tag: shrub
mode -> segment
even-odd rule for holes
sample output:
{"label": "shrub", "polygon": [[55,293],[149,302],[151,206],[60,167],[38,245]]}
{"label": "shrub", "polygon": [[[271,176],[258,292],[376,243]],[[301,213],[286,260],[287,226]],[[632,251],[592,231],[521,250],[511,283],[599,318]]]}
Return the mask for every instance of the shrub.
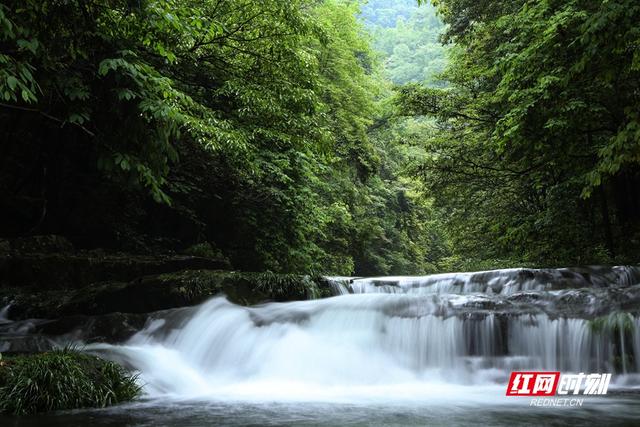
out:
{"label": "shrub", "polygon": [[119,365],[94,356],[67,349],[25,356],[5,357],[0,370],[0,413],[8,413],[18,415],[57,410],[90,407],[103,407],[134,399],[140,394],[140,388],[136,383],[136,377],[130,375]]}
{"label": "shrub", "polygon": [[187,255],[194,256],[212,259],[228,261],[220,250],[210,243],[208,242],[192,245],[183,252]]}
{"label": "shrub", "polygon": [[277,274],[268,272],[262,273],[250,273],[246,274],[247,278],[254,281],[256,290],[278,301],[286,301],[294,299],[315,299],[321,297],[317,286],[308,276],[304,276],[293,274]]}

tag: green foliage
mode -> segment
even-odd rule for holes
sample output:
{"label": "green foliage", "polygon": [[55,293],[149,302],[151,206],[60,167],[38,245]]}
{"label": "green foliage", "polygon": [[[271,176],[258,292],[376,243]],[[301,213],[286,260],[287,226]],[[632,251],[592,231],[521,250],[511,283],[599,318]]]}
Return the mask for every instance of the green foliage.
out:
{"label": "green foliage", "polygon": [[103,407],[134,399],[140,394],[140,388],[136,383],[135,378],[126,373],[119,365],[88,355],[67,349],[26,356],[6,357],[0,368],[0,412],[21,415],[65,409],[89,407]]}
{"label": "green foliage", "polygon": [[264,295],[268,295],[276,300],[286,300],[296,295],[304,296],[309,299],[319,298],[320,292],[318,287],[310,277],[290,274],[277,274],[266,272],[264,273],[258,273],[248,276],[248,280],[254,282],[256,290]]}
{"label": "green foliage", "polygon": [[633,316],[629,313],[615,312],[606,316],[602,316],[591,320],[589,322],[590,329],[595,333],[606,334],[613,336],[623,333],[633,333],[635,328]]}
{"label": "green foliage", "polygon": [[446,233],[460,258],[510,259],[533,264],[577,264],[634,261],[640,243],[638,223],[637,190],[640,180],[637,109],[640,80],[637,49],[640,6],[632,1],[501,1],[441,0],[436,3],[447,27],[444,39],[453,43],[450,65],[445,74],[449,87],[437,89],[413,85],[399,91],[398,103],[406,114],[427,115],[436,118],[438,130],[425,138],[428,155],[418,171],[445,222]]}
{"label": "green foliage", "polygon": [[11,55],[0,53],[0,93],[5,102],[11,101],[16,102],[20,100],[26,103],[36,102],[36,94],[38,90],[37,83],[33,76],[34,67],[24,59],[38,53],[39,43],[37,39],[31,37],[30,31],[20,26],[15,25],[8,16],[10,10],[5,4],[0,4],[0,41],[4,44],[8,44],[15,54]]}
{"label": "green foliage", "polygon": [[[389,150],[401,143],[398,138],[386,142],[387,137],[372,131],[377,120],[384,125],[390,107],[377,99],[388,97],[388,91],[363,25],[357,20],[358,6],[352,2],[326,1],[313,8],[314,36],[304,40],[306,48],[313,52],[315,68],[306,69],[307,77],[315,70],[316,76],[314,92],[318,96],[313,151],[298,146],[273,152],[263,147],[250,162],[261,167],[249,180],[242,176],[238,197],[233,206],[243,214],[238,227],[261,256],[261,261],[244,267],[255,270],[266,269],[283,272],[320,272],[334,274],[384,274],[392,272],[426,271],[423,245],[429,246],[425,225],[417,225],[422,206],[399,209],[398,194],[406,194],[405,183],[400,183],[402,154],[389,155]],[[408,229],[410,215],[416,227]],[[393,166],[387,162],[396,156]]]}
{"label": "green foliage", "polygon": [[440,43],[439,38],[444,29],[444,25],[438,18],[434,7],[429,5],[420,8],[414,0],[370,0],[363,5],[362,16],[371,32],[373,39],[373,46],[382,56],[386,76],[395,84],[405,84],[411,82],[418,82],[434,85],[442,84],[439,78],[446,65],[446,47]]}
{"label": "green foliage", "polygon": [[[44,132],[58,139],[79,139],[94,146],[96,166],[109,179],[120,180],[129,187],[146,188],[157,202],[171,204],[170,192],[178,186],[167,181],[172,164],[178,163],[177,144],[199,144],[215,154],[239,189],[231,202],[238,215],[239,233],[252,234],[256,268],[269,267],[281,270],[299,270],[308,267],[322,250],[307,240],[318,224],[315,211],[322,203],[311,187],[319,171],[333,161],[331,153],[339,143],[343,152],[363,152],[362,163],[368,161],[366,150],[361,150],[373,104],[372,85],[355,54],[367,59],[367,45],[358,35],[352,6],[337,1],[324,4],[303,0],[254,2],[246,0],[177,1],[169,0],[131,2],[99,0],[84,1],[31,0],[5,2],[0,8],[1,53],[0,60],[0,93],[7,103],[0,106],[2,123],[10,123],[23,114],[33,115],[34,140]],[[72,152],[58,155],[72,158]]]}
{"label": "green foliage", "polygon": [[[345,0],[264,0],[139,0],[8,0],[0,8],[0,123],[11,140],[28,140],[34,148],[33,160],[23,153],[18,158],[25,163],[25,181],[37,189],[27,195],[46,206],[40,225],[55,228],[74,206],[61,206],[70,186],[112,200],[104,206],[120,207],[120,199],[147,193],[164,207],[138,200],[134,208],[152,215],[170,205],[185,221],[207,229],[207,233],[194,231],[190,241],[178,247],[208,240],[237,268],[254,271],[342,274],[422,273],[438,269],[438,259],[449,252],[448,241],[438,229],[438,219],[431,200],[423,197],[414,179],[407,178],[423,150],[418,145],[418,130],[430,124],[394,119],[386,74],[399,81],[432,79],[442,66],[443,50],[435,41],[441,28],[431,8],[417,8],[406,0],[382,11],[379,1],[365,6],[364,15],[375,8],[375,51],[360,14],[359,3]],[[108,193],[91,187],[103,180],[123,186],[123,195]],[[61,175],[93,178],[87,182],[49,184]],[[39,170],[52,171],[44,180],[32,178]],[[212,255],[206,246],[198,246],[191,252]],[[392,43],[403,44],[402,52],[392,52]],[[197,200],[191,206],[177,205],[184,199]],[[18,178],[14,184],[18,194],[24,187]],[[128,227],[117,235],[128,239]],[[146,224],[135,224],[130,227],[146,229]],[[195,152],[199,158],[183,158]]]}
{"label": "green foliage", "polygon": [[613,312],[608,315],[598,317],[589,321],[589,326],[592,332],[603,337],[608,337],[613,347],[614,355],[612,365],[616,372],[626,373],[629,366],[633,366],[638,355],[634,354],[633,347],[630,343],[635,332],[634,316],[629,313],[619,312]]}
{"label": "green foliage", "polygon": [[187,255],[213,259],[224,259],[224,256],[221,251],[209,242],[197,244],[186,249],[184,252]]}

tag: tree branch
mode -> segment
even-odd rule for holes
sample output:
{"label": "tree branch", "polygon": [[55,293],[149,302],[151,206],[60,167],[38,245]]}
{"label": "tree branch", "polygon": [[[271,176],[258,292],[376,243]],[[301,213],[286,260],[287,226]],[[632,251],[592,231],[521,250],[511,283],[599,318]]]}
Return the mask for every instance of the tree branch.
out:
{"label": "tree branch", "polygon": [[37,113],[53,121],[60,123],[64,126],[65,124],[69,123],[78,127],[90,136],[95,137],[95,133],[78,123],[69,122],[58,118],[51,115],[38,109],[18,106],[2,103],[0,103],[0,107],[21,111]]}

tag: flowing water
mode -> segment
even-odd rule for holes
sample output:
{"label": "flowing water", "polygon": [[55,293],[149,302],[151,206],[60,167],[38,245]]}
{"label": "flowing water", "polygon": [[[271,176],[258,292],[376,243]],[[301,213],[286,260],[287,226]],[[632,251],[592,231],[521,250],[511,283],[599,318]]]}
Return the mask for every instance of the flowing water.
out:
{"label": "flowing water", "polygon": [[0,309],[0,323],[7,323],[9,322],[8,315],[9,309],[11,308],[11,304],[9,304],[1,308]]}
{"label": "flowing water", "polygon": [[[182,426],[225,425],[555,425],[639,425],[640,416],[640,269],[625,267],[541,270],[519,269],[422,277],[330,278],[336,296],[327,299],[240,307],[219,296],[199,306],[154,314],[142,331],[122,345],[90,344],[85,349],[116,360],[137,371],[145,392],[143,402],[104,410],[64,412],[46,418],[46,425],[178,425]],[[614,373],[608,396],[585,396],[581,407],[530,407],[531,398],[504,396],[509,375],[513,370],[552,370],[567,373]],[[42,416],[10,421],[15,425],[43,425]]]}

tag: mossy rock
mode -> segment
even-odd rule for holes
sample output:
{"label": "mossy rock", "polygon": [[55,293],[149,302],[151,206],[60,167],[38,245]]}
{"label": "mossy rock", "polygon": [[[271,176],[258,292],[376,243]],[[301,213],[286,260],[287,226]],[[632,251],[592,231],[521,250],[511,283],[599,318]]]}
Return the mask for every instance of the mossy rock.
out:
{"label": "mossy rock", "polygon": [[323,281],[302,275],[288,275],[268,273],[252,273],[217,270],[186,270],[177,272],[146,276],[127,282],[108,282],[98,283],[78,289],[39,290],[35,288],[0,288],[0,299],[6,302],[13,301],[9,316],[14,319],[38,318],[53,319],[63,316],[86,315],[101,315],[118,312],[125,313],[143,313],[198,304],[217,294],[225,294],[232,302],[243,305],[251,305],[268,301],[288,301],[312,299],[331,295],[330,287]]}
{"label": "mossy rock", "polygon": [[9,241],[5,239],[0,239],[0,256],[6,256],[10,254],[11,252],[11,245]]}
{"label": "mossy rock", "polygon": [[145,314],[123,313],[110,313],[103,315],[96,316],[76,315],[63,317],[59,319],[44,322],[34,327],[35,332],[47,336],[60,336],[64,335],[66,339],[73,341],[90,342],[98,342],[119,343],[124,342],[145,326],[148,316]]}
{"label": "mossy rock", "polygon": [[70,350],[56,350],[33,355],[5,357],[0,364],[0,413],[20,415],[59,410],[92,407],[104,407],[135,399],[140,393],[140,388],[136,382],[136,378],[128,373],[119,365],[96,357]]}
{"label": "mossy rock", "polygon": [[74,247],[70,241],[63,236],[53,235],[40,235],[38,236],[33,236],[17,238],[11,241],[11,248],[14,253],[68,253],[74,251]]}
{"label": "mossy rock", "polygon": [[0,277],[3,277],[4,286],[21,287],[28,287],[32,286],[42,289],[80,288],[93,283],[111,281],[129,281],[141,276],[166,273],[189,269],[216,269],[225,268],[229,263],[224,260],[218,260],[192,256],[178,255],[164,255],[154,256],[123,254],[106,254],[95,251],[83,253],[52,253],[16,254],[0,257]]}
{"label": "mossy rock", "polygon": [[198,304],[217,294],[225,294],[232,302],[243,305],[251,305],[267,301],[287,301],[311,299],[322,296],[316,283],[307,276],[297,275],[286,275],[267,273],[251,273],[214,270],[187,270],[178,272],[146,276],[128,283],[105,283],[78,290],[70,300],[58,309],[60,314],[65,315],[85,314],[98,315],[116,312],[131,313],[146,313],[161,310]]}
{"label": "mossy rock", "polygon": [[225,268],[231,269],[231,265],[230,262],[220,249],[210,242],[204,242],[193,245],[182,251],[183,254],[195,257],[205,258],[219,261],[223,264],[225,264]]}

